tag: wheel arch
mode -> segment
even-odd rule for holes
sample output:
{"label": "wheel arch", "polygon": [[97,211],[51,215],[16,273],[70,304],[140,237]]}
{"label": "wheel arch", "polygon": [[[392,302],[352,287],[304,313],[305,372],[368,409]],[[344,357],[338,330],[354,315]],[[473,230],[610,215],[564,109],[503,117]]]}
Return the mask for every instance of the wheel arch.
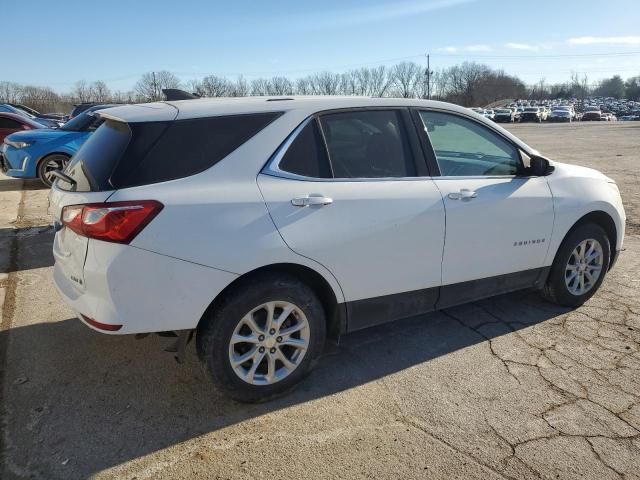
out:
{"label": "wheel arch", "polygon": [[554,263],[555,261],[555,257],[560,249],[560,247],[568,236],[580,226],[588,224],[595,224],[601,227],[605,232],[609,240],[610,244],[611,259],[610,260],[609,269],[612,267],[617,249],[617,237],[618,231],[614,220],[610,214],[601,210],[595,210],[584,215],[575,222],[565,234],[554,256]]}
{"label": "wheel arch", "polygon": [[36,167],[36,174],[41,164],[46,158],[56,155],[62,155],[68,157],[69,159],[74,155],[70,153],[65,151],[55,151],[53,152],[47,152],[47,153],[40,156],[35,163]]}
{"label": "wheel arch", "polygon": [[205,318],[209,317],[211,312],[218,308],[231,293],[247,287],[252,281],[266,274],[278,273],[294,277],[314,290],[321,302],[325,311],[327,324],[327,335],[331,338],[336,338],[345,333],[347,329],[346,307],[344,303],[338,303],[338,298],[331,285],[322,274],[307,266],[294,263],[278,263],[263,266],[248,272],[235,279],[220,292],[207,307],[196,328],[196,332],[198,332]]}

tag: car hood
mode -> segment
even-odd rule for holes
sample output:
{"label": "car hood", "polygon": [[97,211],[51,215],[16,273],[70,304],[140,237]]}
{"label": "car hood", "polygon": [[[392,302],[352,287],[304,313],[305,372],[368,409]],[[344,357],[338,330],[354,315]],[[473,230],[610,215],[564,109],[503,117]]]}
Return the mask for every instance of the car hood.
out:
{"label": "car hood", "polygon": [[29,131],[23,131],[14,133],[6,137],[8,139],[14,141],[20,141],[28,143],[38,141],[47,141],[64,138],[66,136],[73,136],[79,133],[75,132],[57,129],[50,129],[44,128],[42,129],[37,129]]}
{"label": "car hood", "polygon": [[591,168],[569,164],[553,161],[552,163],[555,168],[554,175],[566,177],[575,177],[597,179],[610,183],[615,183],[615,181],[597,170]]}

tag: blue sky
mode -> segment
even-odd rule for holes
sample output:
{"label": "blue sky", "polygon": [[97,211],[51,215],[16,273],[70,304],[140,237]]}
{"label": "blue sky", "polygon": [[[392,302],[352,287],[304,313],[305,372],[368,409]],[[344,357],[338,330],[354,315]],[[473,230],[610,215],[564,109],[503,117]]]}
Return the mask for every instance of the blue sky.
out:
{"label": "blue sky", "polygon": [[425,53],[430,51],[432,68],[446,67],[466,60],[485,63],[515,74],[530,84],[544,78],[548,83],[568,79],[573,71],[587,73],[591,82],[617,73],[625,77],[640,75],[640,0],[509,0],[408,0],[384,1],[327,0],[312,2],[300,0],[250,1],[246,0],[165,2],[161,0],[64,1],[34,0],[27,2],[3,2],[3,39],[13,38],[13,50],[4,50],[0,78],[25,84],[48,85],[61,92],[70,89],[76,80],[104,80],[113,89],[129,90],[143,72],[168,69],[185,81],[212,73],[233,78],[242,73],[247,80],[260,76],[284,75],[293,78],[321,70],[342,71],[355,67],[391,64],[405,59],[426,64]]}

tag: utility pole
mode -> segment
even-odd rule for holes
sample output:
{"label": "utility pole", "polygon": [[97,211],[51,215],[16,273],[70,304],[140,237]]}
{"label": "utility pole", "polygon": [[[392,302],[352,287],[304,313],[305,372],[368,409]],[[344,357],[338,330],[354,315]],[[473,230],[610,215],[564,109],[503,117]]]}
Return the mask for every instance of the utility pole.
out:
{"label": "utility pole", "polygon": [[157,89],[156,76],[155,72],[156,71],[152,72],[153,80],[153,101],[158,100],[159,95],[158,94]]}
{"label": "utility pole", "polygon": [[427,68],[426,72],[427,82],[427,99],[431,100],[430,85],[430,78],[431,74],[430,67],[430,56],[431,55],[427,54]]}

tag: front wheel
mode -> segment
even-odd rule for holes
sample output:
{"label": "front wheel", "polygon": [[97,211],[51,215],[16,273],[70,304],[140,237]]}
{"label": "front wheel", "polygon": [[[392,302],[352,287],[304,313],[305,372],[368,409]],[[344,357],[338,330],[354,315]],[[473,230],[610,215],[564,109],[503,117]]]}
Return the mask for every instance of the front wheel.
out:
{"label": "front wheel", "polygon": [[197,336],[198,353],[214,383],[236,400],[247,402],[260,402],[274,398],[288,391],[309,373],[323,349],[326,333],[326,321],[322,305],[313,291],[294,277],[270,274],[255,279],[245,288],[240,288],[223,300],[216,310],[205,315]]}
{"label": "front wheel", "polygon": [[560,305],[573,307],[581,305],[594,295],[602,283],[609,266],[610,258],[610,242],[604,230],[596,224],[586,224],[578,227],[567,236],[561,245],[557,253],[544,289],[544,296],[549,300]]}
{"label": "front wheel", "polygon": [[68,163],[70,158],[66,155],[62,154],[53,154],[42,159],[38,165],[37,173],[40,180],[45,186],[50,187],[55,179],[55,177],[52,172],[56,170],[63,170]]}

